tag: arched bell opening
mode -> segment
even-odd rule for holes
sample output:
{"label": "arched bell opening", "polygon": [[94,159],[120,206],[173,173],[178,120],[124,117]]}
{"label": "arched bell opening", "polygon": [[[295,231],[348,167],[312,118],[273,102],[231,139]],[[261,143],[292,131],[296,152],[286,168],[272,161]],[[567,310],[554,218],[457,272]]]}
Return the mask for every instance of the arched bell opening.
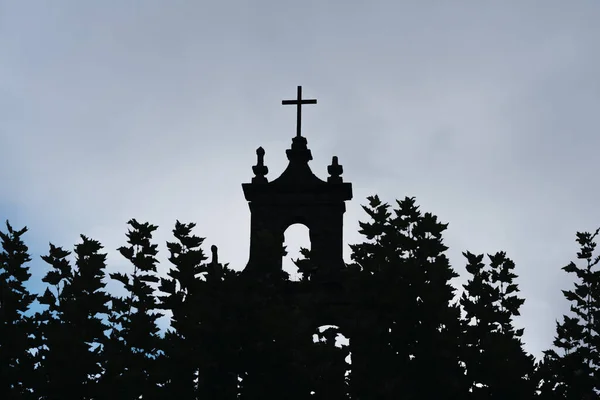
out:
{"label": "arched bell opening", "polygon": [[285,272],[289,274],[289,279],[292,281],[298,281],[302,280],[302,273],[296,264],[297,261],[304,259],[304,255],[301,254],[301,249],[306,249],[310,252],[311,246],[310,235],[309,228],[300,221],[289,226],[284,232],[284,238],[285,254],[282,260],[282,267]]}

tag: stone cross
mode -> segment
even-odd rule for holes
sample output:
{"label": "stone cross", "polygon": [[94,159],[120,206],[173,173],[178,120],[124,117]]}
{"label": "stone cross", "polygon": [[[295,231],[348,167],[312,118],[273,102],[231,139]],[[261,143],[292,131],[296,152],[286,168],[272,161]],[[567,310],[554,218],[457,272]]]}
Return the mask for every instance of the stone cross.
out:
{"label": "stone cross", "polygon": [[297,123],[296,136],[299,137],[301,136],[301,106],[304,104],[316,104],[318,100],[314,99],[302,99],[302,87],[298,85],[297,90],[297,100],[283,100],[282,105],[297,105]]}

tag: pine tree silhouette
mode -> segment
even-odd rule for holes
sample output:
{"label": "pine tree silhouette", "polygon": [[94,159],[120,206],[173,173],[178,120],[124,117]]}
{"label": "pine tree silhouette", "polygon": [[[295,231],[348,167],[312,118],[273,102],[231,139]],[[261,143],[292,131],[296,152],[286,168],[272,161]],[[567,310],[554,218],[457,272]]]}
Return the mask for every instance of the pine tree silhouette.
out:
{"label": "pine tree silhouette", "polygon": [[600,282],[600,272],[596,268],[600,260],[600,255],[594,257],[594,252],[596,248],[596,238],[600,232],[600,228],[594,232],[577,232],[577,243],[581,246],[576,258],[585,261],[585,266],[577,266],[576,262],[571,262],[562,269],[568,273],[576,275],[575,290],[562,290],[565,298],[572,303],[570,309],[574,316],[564,316],[563,322],[556,322],[556,335],[553,345],[560,350],[550,349],[544,352],[544,359],[540,366],[540,379],[544,381],[541,394],[543,399],[566,398],[590,399],[597,398],[600,393],[600,340],[598,335],[600,331]]}
{"label": "pine tree silhouette", "polygon": [[[412,198],[396,201],[397,207],[390,212],[389,205],[381,202],[377,196],[368,197],[369,206],[363,208],[373,221],[368,223],[360,223],[361,232],[369,241],[352,247],[352,257],[362,270],[360,288],[361,298],[359,307],[364,309],[357,316],[364,326],[351,338],[352,366],[351,381],[352,395],[356,398],[369,398],[376,399],[399,398],[431,399],[440,398],[461,398],[465,392],[464,371],[460,364],[460,311],[457,304],[452,304],[454,290],[449,281],[457,276],[444,253],[447,248],[442,241],[442,233],[448,226],[437,221],[436,217],[428,213],[422,214]],[[428,386],[425,381],[437,382]]]}
{"label": "pine tree silhouette", "polygon": [[101,318],[108,313],[109,296],[103,289],[105,285],[103,281],[106,255],[98,252],[103,248],[98,242],[81,235],[82,243],[75,246],[76,268],[72,267],[67,259],[71,253],[51,244],[49,254],[41,258],[53,268],[42,279],[54,289],[48,287],[39,299],[40,303],[49,307],[37,317],[40,324],[39,331],[42,336],[42,346],[38,353],[41,361],[39,393],[45,398],[76,399],[93,398],[98,389],[97,379],[102,372],[102,348],[106,338],[103,332],[108,328]]}
{"label": "pine tree silhouette", "polygon": [[513,281],[518,276],[512,272],[515,266],[503,251],[489,256],[490,263],[488,268],[483,264],[483,255],[475,255],[469,252],[463,253],[468,262],[466,269],[472,277],[465,286],[460,302],[466,314],[464,321],[463,349],[468,376],[471,383],[469,399],[486,399],[491,397],[529,399],[534,397],[537,383],[533,377],[534,369],[534,358],[523,350],[521,338],[524,329],[514,329],[513,324],[513,317],[519,315],[519,309],[525,300],[514,295],[518,292],[518,285]]}
{"label": "pine tree silhouette", "polygon": [[105,348],[107,360],[101,382],[101,398],[110,399],[116,395],[125,400],[142,398],[147,399],[160,398],[161,377],[159,359],[162,344],[156,320],[160,317],[153,287],[149,284],[158,282],[156,265],[157,245],[151,243],[153,233],[158,227],[147,223],[140,223],[133,219],[128,222],[131,227],[127,235],[129,247],[119,247],[119,251],[133,266],[133,271],[130,275],[119,272],[109,274],[111,278],[121,283],[128,293],[126,297],[113,297],[110,318],[110,334]]}
{"label": "pine tree silhouette", "polygon": [[34,370],[34,359],[31,350],[37,345],[32,336],[35,328],[33,318],[26,315],[35,299],[35,295],[27,291],[26,284],[31,276],[28,264],[31,260],[27,247],[21,238],[27,231],[26,227],[16,231],[6,220],[7,233],[0,232],[0,242],[2,250],[0,254],[0,399],[34,399],[38,397],[31,394],[37,382]]}

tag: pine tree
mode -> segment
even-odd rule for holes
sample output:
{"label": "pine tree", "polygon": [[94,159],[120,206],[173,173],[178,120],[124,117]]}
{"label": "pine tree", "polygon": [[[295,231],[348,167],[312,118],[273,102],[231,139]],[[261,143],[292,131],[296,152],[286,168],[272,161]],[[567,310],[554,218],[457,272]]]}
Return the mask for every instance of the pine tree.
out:
{"label": "pine tree", "polygon": [[169,278],[161,278],[161,284],[159,289],[168,295],[160,297],[163,309],[172,311],[171,328],[165,333],[165,358],[169,371],[165,388],[169,397],[195,399],[198,394],[198,378],[199,367],[197,331],[201,322],[198,317],[197,308],[207,305],[194,302],[203,270],[203,263],[206,259],[201,247],[204,239],[190,234],[195,224],[181,224],[178,220],[173,233],[179,242],[167,243],[170,254],[169,261],[175,266],[168,273]]}
{"label": "pine tree", "polygon": [[596,248],[596,238],[600,232],[600,228],[593,233],[587,232],[577,232],[577,242],[580,246],[580,250],[577,254],[577,258],[585,261],[585,266],[579,266],[573,261],[561,269],[577,276],[574,290],[563,290],[563,295],[571,304],[570,310],[575,315],[571,316],[565,315],[562,323],[556,322],[556,335],[553,345],[561,351],[553,349],[545,351],[540,377],[545,383],[542,387],[542,398],[590,399],[595,398],[600,394],[600,340],[598,335],[600,331],[600,271],[595,268],[600,261],[600,255],[594,257],[594,252]]}
{"label": "pine tree", "polygon": [[128,222],[131,227],[127,233],[129,247],[119,247],[119,251],[133,266],[133,271],[130,275],[119,272],[109,274],[111,278],[123,284],[128,294],[124,297],[113,297],[111,313],[109,318],[110,332],[106,347],[107,360],[101,382],[102,398],[111,399],[117,396],[121,399],[130,400],[142,398],[146,400],[159,398],[161,386],[158,361],[161,348],[161,339],[156,321],[160,316],[157,311],[159,306],[154,295],[154,288],[149,284],[158,282],[156,265],[157,245],[151,243],[152,233],[158,228],[148,223],[140,223],[133,219]]}
{"label": "pine tree", "polygon": [[0,399],[35,399],[32,392],[35,387],[34,360],[32,350],[36,344],[33,339],[34,325],[32,318],[26,315],[36,297],[26,289],[26,284],[31,276],[27,263],[31,261],[28,249],[22,239],[23,234],[27,232],[26,226],[20,230],[14,230],[7,220],[7,233],[0,232],[0,236],[2,251],[0,255]]}
{"label": "pine tree", "polygon": [[[369,242],[351,246],[354,260],[360,268],[362,277],[357,281],[355,289],[361,296],[363,311],[357,317],[365,327],[361,332],[356,332],[350,339],[352,358],[351,384],[356,398],[408,398],[412,399],[461,398],[465,390],[464,372],[460,365],[460,311],[457,304],[452,304],[454,290],[449,281],[457,276],[444,253],[448,248],[442,243],[442,234],[448,225],[440,223],[431,213],[422,214],[412,197],[396,202],[397,207],[390,212],[389,205],[381,202],[377,196],[368,197],[369,207],[363,207],[373,222],[360,223],[361,232]],[[425,382],[437,382],[433,386]]]}
{"label": "pine tree", "polygon": [[520,315],[518,310],[525,300],[516,296],[519,286],[513,282],[517,275],[512,272],[515,266],[513,261],[506,257],[505,252],[499,252],[494,255],[488,255],[490,262],[489,269],[483,263],[483,255],[477,255],[467,252],[463,254],[468,262],[466,269],[472,277],[465,286],[460,302],[466,314],[464,321],[464,359],[471,384],[471,399],[507,398],[532,399],[535,393],[536,383],[533,379],[534,358],[523,350],[521,338],[524,329],[514,329],[512,317]]}
{"label": "pine tree", "polygon": [[165,309],[172,311],[171,328],[165,335],[165,356],[169,371],[166,392],[170,398],[237,398],[237,376],[235,372],[235,360],[231,355],[232,342],[236,339],[225,327],[233,315],[225,311],[224,300],[228,295],[225,291],[225,280],[234,276],[233,271],[218,263],[216,246],[212,246],[213,257],[210,263],[205,263],[207,258],[200,247],[205,239],[191,234],[195,224],[183,224],[177,221],[173,234],[178,241],[166,243],[170,253],[169,261],[175,266],[168,272],[168,278],[162,278],[160,290],[167,294],[161,297],[162,305]]}
{"label": "pine tree", "polygon": [[102,247],[100,243],[81,235],[82,243],[75,245],[75,269],[66,258],[72,253],[50,244],[49,254],[41,258],[53,268],[42,279],[54,289],[48,287],[39,299],[40,303],[49,307],[38,316],[42,338],[42,346],[39,352],[42,378],[39,393],[43,398],[56,399],[88,399],[95,398],[98,387],[97,382],[102,371],[104,332],[107,328],[102,318],[107,316],[109,296],[103,289],[106,263],[106,254],[100,253]]}

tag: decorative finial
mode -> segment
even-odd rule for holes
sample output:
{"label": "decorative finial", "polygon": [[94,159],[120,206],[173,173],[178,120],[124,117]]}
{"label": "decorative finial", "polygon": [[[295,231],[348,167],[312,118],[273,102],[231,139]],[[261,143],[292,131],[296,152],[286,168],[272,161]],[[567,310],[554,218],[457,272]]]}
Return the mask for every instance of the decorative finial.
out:
{"label": "decorative finial", "polygon": [[253,166],[252,169],[255,175],[252,179],[252,183],[266,183],[268,182],[265,176],[268,172],[268,168],[264,164],[264,159],[265,151],[261,146],[256,150],[257,158],[257,165]]}
{"label": "decorative finial", "polygon": [[212,257],[211,262],[212,265],[217,265],[218,263],[218,249],[216,245],[212,245],[211,248]]}
{"label": "decorative finial", "polygon": [[328,172],[330,175],[327,180],[330,183],[342,183],[342,178],[341,176],[343,172],[343,168],[338,162],[338,157],[333,155],[332,160],[332,164],[328,166]]}
{"label": "decorative finial", "polygon": [[257,165],[260,166],[264,166],[264,159],[265,151],[262,147],[258,147],[256,151],[257,157]]}

